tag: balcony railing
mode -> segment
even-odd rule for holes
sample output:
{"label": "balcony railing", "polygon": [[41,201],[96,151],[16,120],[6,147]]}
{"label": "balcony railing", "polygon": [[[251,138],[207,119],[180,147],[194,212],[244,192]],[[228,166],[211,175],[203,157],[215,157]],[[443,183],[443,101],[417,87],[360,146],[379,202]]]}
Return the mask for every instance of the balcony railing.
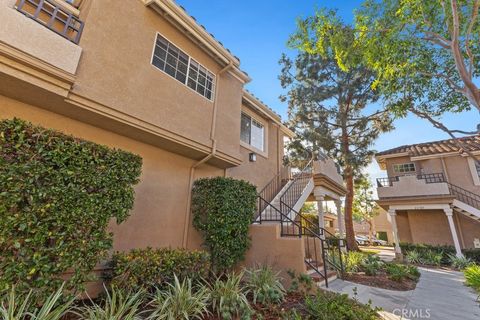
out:
{"label": "balcony railing", "polygon": [[[480,195],[478,195],[465,189],[450,183],[446,179],[444,173],[433,173],[429,174],[423,174],[417,175],[417,180],[424,180],[426,184],[430,184],[443,183],[447,185],[449,194],[455,196],[458,200],[463,202],[475,208],[480,209]],[[381,188],[386,187],[393,187],[394,182],[399,182],[400,177],[395,175],[394,177],[382,178],[377,178],[377,186]]]}
{"label": "balcony railing", "polygon": [[20,0],[17,6],[17,10],[26,16],[32,19],[65,38],[76,44],[78,44],[83,30],[84,24],[81,20],[71,13],[66,10],[61,6],[49,0]]}

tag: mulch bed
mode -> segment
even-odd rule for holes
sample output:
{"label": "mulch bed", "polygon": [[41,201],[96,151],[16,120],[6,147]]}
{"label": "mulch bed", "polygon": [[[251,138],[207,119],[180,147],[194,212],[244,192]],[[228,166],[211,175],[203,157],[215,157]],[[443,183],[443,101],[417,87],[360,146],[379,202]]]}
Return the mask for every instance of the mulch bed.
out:
{"label": "mulch bed", "polygon": [[[283,315],[290,310],[296,309],[298,313],[303,315],[305,311],[303,306],[304,300],[304,295],[299,293],[288,293],[285,297],[285,299],[281,305],[274,305],[267,307],[259,305],[255,305],[252,303],[251,305],[255,312],[261,315],[260,319],[265,320],[278,320],[283,319],[282,315]],[[216,315],[212,315],[209,317],[204,318],[204,320],[221,320]],[[258,319],[256,315],[252,319]]]}
{"label": "mulch bed", "polygon": [[357,273],[351,273],[345,274],[344,280],[369,286],[385,289],[399,291],[407,291],[415,289],[416,285],[416,281],[409,279],[404,280],[399,282],[389,279],[385,272],[380,272],[375,276],[368,276],[362,272]]}

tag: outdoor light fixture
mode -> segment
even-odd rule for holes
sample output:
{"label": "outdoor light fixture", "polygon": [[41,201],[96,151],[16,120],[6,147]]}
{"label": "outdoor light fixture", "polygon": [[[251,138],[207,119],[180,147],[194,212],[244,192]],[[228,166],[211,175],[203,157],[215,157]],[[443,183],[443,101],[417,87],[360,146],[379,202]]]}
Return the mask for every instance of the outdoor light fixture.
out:
{"label": "outdoor light fixture", "polygon": [[257,156],[255,153],[250,153],[249,156],[249,161],[252,162],[256,162]]}

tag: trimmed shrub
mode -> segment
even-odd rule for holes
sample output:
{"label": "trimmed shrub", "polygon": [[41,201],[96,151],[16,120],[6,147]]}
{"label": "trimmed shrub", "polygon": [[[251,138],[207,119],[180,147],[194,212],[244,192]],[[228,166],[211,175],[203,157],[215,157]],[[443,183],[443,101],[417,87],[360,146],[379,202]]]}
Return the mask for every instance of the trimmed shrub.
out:
{"label": "trimmed shrub", "polygon": [[420,276],[420,272],[419,272],[417,267],[409,265],[398,264],[394,263],[389,263],[385,265],[386,274],[387,273],[389,277],[389,278],[395,281],[400,282],[405,281],[403,280],[408,279],[416,281],[418,280]]}
{"label": "trimmed shrub", "polygon": [[107,231],[107,226],[113,217],[118,224],[127,219],[134,202],[134,185],[138,183],[141,172],[142,160],[139,156],[72,137],[59,132],[38,127],[18,119],[0,121],[0,291],[8,289],[15,284],[17,291],[28,292],[31,288],[45,291],[53,291],[63,283],[62,274],[71,270],[74,274],[67,281],[65,289],[76,291],[81,290],[90,272],[100,260],[105,257],[112,244],[112,234]]}
{"label": "trimmed shrub", "polygon": [[463,250],[465,257],[478,264],[480,264],[480,250],[479,248],[476,248],[472,249],[467,249]]}
{"label": "trimmed shrub", "polygon": [[217,177],[196,180],[194,184],[192,195],[192,200],[193,224],[203,235],[205,241],[205,245],[211,254],[212,264],[215,272],[223,272],[234,267],[239,261],[243,260],[246,252],[250,245],[250,239],[248,235],[249,227],[252,223],[256,206],[256,202],[257,196],[256,187],[250,183],[242,180],[236,180],[231,178]]}
{"label": "trimmed shrub", "polygon": [[165,248],[157,249],[148,248],[144,249],[135,249],[129,252],[120,252],[113,255],[111,263],[111,274],[107,274],[107,278],[111,278],[111,283],[118,288],[135,291],[141,289],[152,291],[154,287],[166,288],[174,282],[175,275],[182,281],[188,277],[199,281],[208,276],[210,265],[210,258],[208,253],[201,251],[189,251],[181,249],[169,249]]}
{"label": "trimmed shrub", "polygon": [[348,295],[344,294],[338,294],[320,290],[315,296],[307,296],[305,302],[305,309],[310,317],[307,319],[337,320],[342,319],[369,320],[376,320],[380,318],[377,313],[377,309],[373,309],[369,304],[365,305],[361,304],[354,300],[348,298]]}

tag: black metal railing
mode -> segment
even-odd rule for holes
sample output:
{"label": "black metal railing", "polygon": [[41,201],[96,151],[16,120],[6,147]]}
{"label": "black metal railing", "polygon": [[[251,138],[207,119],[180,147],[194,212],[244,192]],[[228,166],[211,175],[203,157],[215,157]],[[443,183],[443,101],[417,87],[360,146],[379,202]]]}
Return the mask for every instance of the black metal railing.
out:
{"label": "black metal railing", "polygon": [[[318,227],[318,231],[308,227],[315,224],[299,213],[295,212],[295,219],[290,218],[288,214],[286,214],[266,200],[259,196],[258,199],[264,206],[269,207],[270,211],[259,216],[256,222],[261,223],[265,221],[270,222],[275,221],[280,223],[281,233],[281,237],[295,237],[304,238],[305,252],[305,261],[306,265],[316,272],[325,282],[325,284],[328,288],[328,279],[329,271],[335,271],[341,277],[343,277],[343,266],[342,253],[341,249],[344,245],[344,240],[336,237],[323,228]],[[286,208],[290,214],[294,210],[291,208]]]}
{"label": "black metal railing", "polygon": [[300,198],[304,192],[305,188],[311,180],[313,176],[313,160],[310,160],[299,172],[292,174],[292,181],[288,187],[280,197],[280,202],[281,206],[280,209],[283,213],[288,214],[287,210],[288,207],[293,208]]}
{"label": "black metal railing", "polygon": [[[467,190],[463,188],[453,184],[447,181],[445,175],[442,173],[430,173],[426,174],[421,174],[417,175],[417,179],[423,180],[428,184],[440,183],[444,183],[448,186],[449,194],[455,196],[458,200],[463,202],[475,208],[480,210],[480,195]],[[399,181],[399,176],[394,176],[396,177],[380,178],[377,179],[377,183],[378,187],[392,187],[393,183]]]}
{"label": "black metal railing", "polygon": [[380,187],[389,187],[393,186],[393,182],[395,182],[399,181],[399,177],[397,176],[395,177],[391,177],[377,178],[377,186]]}
{"label": "black metal railing", "polygon": [[17,10],[26,16],[45,26],[49,29],[76,44],[78,44],[84,27],[84,23],[80,19],[57,4],[49,0],[20,0],[17,6]]}
{"label": "black metal railing", "polygon": [[257,212],[254,220],[256,220],[261,213],[265,211],[269,205],[266,204],[272,202],[274,199],[290,180],[291,178],[290,171],[290,167],[282,167],[278,173],[273,177],[259,193],[259,199],[265,199],[266,202],[259,200],[257,206]]}

